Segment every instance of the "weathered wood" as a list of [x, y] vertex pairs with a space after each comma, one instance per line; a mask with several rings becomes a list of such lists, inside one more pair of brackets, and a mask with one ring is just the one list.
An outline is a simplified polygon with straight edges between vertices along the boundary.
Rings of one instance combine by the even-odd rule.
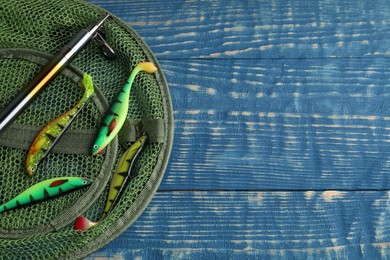
[[176, 130], [172, 159], [161, 189], [166, 190], [265, 190], [346, 189], [388, 189], [388, 179], [390, 151], [390, 109], [388, 100], [390, 91], [388, 60], [384, 58], [368, 59], [272, 60], [231, 60], [223, 61], [217, 60], [169, 61], [165, 60], [161, 62], [169, 83], [174, 103]]
[[283, 0], [241, 1], [227, 1], [223, 0], [211, 1], [125, 1], [90, 0], [118, 16], [138, 32], [150, 46], [159, 59], [210, 58], [221, 58], [225, 59], [240, 58], [272, 58], [343, 57], [360, 57], [364, 55], [376, 56], [389, 54], [390, 32], [388, 28], [390, 24], [390, 6], [386, 0], [376, 1], [364, 0], [356, 2], [355, 0], [339, 1], [287, 1]]
[[89, 259], [100, 257], [118, 257], [118, 259], [158, 259], [198, 259], [211, 258], [226, 259], [252, 257], [294, 259], [310, 258], [314, 259], [325, 258], [331, 259], [354, 258], [375, 259], [390, 254], [388, 219], [389, 215], [389, 192], [344, 192], [328, 190], [327, 191], [281, 192], [169, 192], [157, 194], [149, 206], [136, 223], [111, 244], [93, 254]]
[[390, 2], [385, 0], [307, 1], [188, 1], [127, 1], [89, 0], [116, 15], [141, 35], [160, 61], [170, 87], [176, 122], [175, 140], [170, 163], [159, 191], [142, 216], [121, 236], [88, 258], [145, 259], [245, 259], [249, 258], [312, 259], [380, 259], [390, 255], [389, 204], [390, 137], [389, 76]]

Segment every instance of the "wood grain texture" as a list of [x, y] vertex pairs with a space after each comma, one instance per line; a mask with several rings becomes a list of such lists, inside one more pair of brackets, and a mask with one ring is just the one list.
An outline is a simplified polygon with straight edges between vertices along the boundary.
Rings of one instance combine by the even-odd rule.
[[123, 20], [139, 34], [151, 48], [162, 66], [170, 88], [174, 108], [175, 126], [175, 140], [170, 162], [159, 191], [141, 217], [120, 237], [87, 258], [92, 259], [293, 259], [382, 259], [390, 255], [389, 203], [390, 131], [390, 83], [389, 79], [390, 29], [390, 2], [385, 0], [337, 1], [326, 0], [314, 1], [201, 1], [131, 1], [89, 0]]
[[137, 31], [150, 46], [159, 59], [212, 58], [222, 58], [226, 59], [237, 58], [294, 58], [317, 57], [342, 57], [381, 56], [389, 54], [390, 33], [388, 29], [390, 22], [390, 7], [386, 0], [377, 1], [363, 0], [357, 2], [353, 0], [341, 1], [324, 0], [318, 1], [288, 1], [282, 0], [264, 1], [183, 1], [179, 0], [169, 1], [119, 1], [93, 0], [92, 2], [115, 14]]
[[171, 163], [161, 189], [166, 190], [249, 190], [268, 190], [343, 189], [347, 190], [366, 189], [385, 189], [389, 187], [389, 163], [390, 109], [388, 100], [390, 91], [389, 72], [386, 58], [368, 59], [253, 60], [161, 61], [170, 86], [175, 109], [176, 134]]
[[389, 253], [390, 230], [388, 226], [389, 210], [389, 192], [343, 192], [330, 190], [319, 192], [312, 191], [300, 192], [181, 192], [158, 193], [142, 216], [122, 236], [109, 246], [98, 251], [87, 259], [102, 257], [121, 259], [258, 259], [270, 258], [289, 259], [342, 259], [346, 257], [353, 259], [377, 259]]

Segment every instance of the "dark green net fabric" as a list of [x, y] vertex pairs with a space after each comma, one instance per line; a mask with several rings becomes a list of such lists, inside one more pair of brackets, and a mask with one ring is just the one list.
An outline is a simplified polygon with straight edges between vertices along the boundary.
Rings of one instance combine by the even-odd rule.
[[[157, 189], [167, 165], [173, 138], [173, 123], [170, 97], [162, 71], [150, 50], [133, 30], [114, 17], [107, 21], [101, 30], [106, 40], [119, 56], [113, 61], [107, 60], [94, 42], [90, 42], [87, 46], [61, 74], [50, 84], [0, 137], [0, 204], [4, 203], [34, 184], [47, 179], [62, 176], [83, 176], [95, 180], [91, 186], [52, 200], [0, 214], [0, 259], [44, 259], [79, 258], [92, 252], [112, 240], [132, 224], [147, 205]], [[103, 17], [106, 11], [82, 1], [70, 0], [54, 1], [32, 0], [24, 1], [0, 0], [0, 110], [5, 107], [62, 47], [81, 29]], [[24, 170], [27, 151], [34, 137], [43, 126], [75, 105], [84, 93], [80, 83], [83, 72], [91, 74], [97, 90], [53, 151], [42, 162], [34, 178], [29, 178]], [[120, 202], [104, 221], [86, 232], [78, 233], [71, 228], [78, 215], [83, 215], [94, 221], [98, 219], [104, 207], [110, 178], [120, 156], [144, 130], [151, 135], [151, 140], [141, 154], [134, 168], [137, 175], [128, 186]], [[127, 122], [119, 135], [101, 155], [91, 156], [91, 147], [107, 108], [127, 79], [132, 69], [141, 61], [152, 61], [160, 69], [154, 74], [139, 73], [133, 85]]]

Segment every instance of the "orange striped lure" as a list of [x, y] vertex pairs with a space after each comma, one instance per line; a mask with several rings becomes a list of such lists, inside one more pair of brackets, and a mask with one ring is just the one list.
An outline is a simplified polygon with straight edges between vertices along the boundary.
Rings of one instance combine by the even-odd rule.
[[56, 197], [65, 193], [71, 191], [82, 188], [92, 183], [92, 180], [86, 178], [76, 177], [59, 177], [40, 182], [32, 186], [21, 193], [11, 200], [1, 205], [0, 206], [0, 213], [27, 205], [33, 204], [42, 201]]
[[130, 91], [134, 80], [139, 71], [144, 71], [147, 73], [154, 73], [157, 69], [153, 63], [149, 62], [141, 62], [134, 68], [126, 83], [118, 94], [114, 102], [111, 106], [106, 116], [103, 121], [96, 140], [93, 146], [92, 150], [92, 154], [95, 155], [100, 153], [115, 137], [119, 132], [123, 125], [126, 119], [128, 111]]
[[84, 86], [85, 90], [84, 94], [80, 101], [71, 109], [58, 117], [52, 121], [45, 125], [35, 138], [31, 145], [27, 155], [26, 164], [26, 170], [29, 176], [31, 177], [36, 173], [38, 166], [42, 159], [44, 159], [62, 135], [74, 120], [85, 104], [94, 92], [94, 88], [91, 76], [85, 73], [83, 77], [82, 85]]

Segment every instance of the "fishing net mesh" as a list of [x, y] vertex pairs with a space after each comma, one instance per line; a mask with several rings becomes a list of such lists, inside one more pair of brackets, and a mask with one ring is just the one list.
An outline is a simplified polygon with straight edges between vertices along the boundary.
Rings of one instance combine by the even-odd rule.
[[[161, 69], [155, 74], [138, 73], [132, 88], [127, 119], [132, 122], [139, 120], [164, 120], [163, 137], [147, 144], [137, 160], [133, 170], [138, 174], [131, 181], [119, 203], [107, 217], [95, 227], [85, 232], [77, 233], [72, 227], [78, 213], [94, 221], [98, 220], [105, 204], [110, 177], [119, 158], [133, 141], [112, 144], [106, 153], [93, 156], [84, 150], [91, 151], [92, 146], [85, 149], [84, 144], [72, 144], [76, 149], [50, 153], [41, 163], [35, 176], [31, 179], [25, 172], [25, 163], [28, 146], [19, 147], [24, 133], [39, 129], [58, 116], [72, 108], [80, 99], [84, 91], [79, 82], [82, 74], [71, 77], [62, 73], [50, 84], [16, 120], [14, 125], [22, 130], [6, 136], [0, 136], [3, 144], [0, 148], [0, 204], [4, 203], [38, 182], [59, 176], [79, 176], [88, 177], [94, 180], [91, 186], [54, 199], [0, 214], [0, 259], [45, 259], [76, 258], [85, 256], [116, 237], [133, 222], [147, 204], [160, 182], [168, 160], [172, 135], [171, 115], [169, 95]], [[74, 0], [48, 1], [40, 0], [1, 0], [0, 9], [0, 49], [14, 49], [15, 56], [0, 55], [0, 110], [8, 104], [44, 66], [24, 53], [21, 49], [33, 50], [37, 53], [56, 54], [79, 30], [104, 17], [104, 11], [88, 3]], [[104, 57], [95, 43], [91, 41], [72, 63], [75, 68], [92, 76], [95, 86], [100, 90], [102, 102], [107, 102], [105, 107], [95, 102], [99, 97], [89, 100], [68, 131], [83, 131], [89, 135], [97, 133], [107, 105], [111, 103], [135, 66], [141, 61], [152, 61], [158, 65], [149, 49], [135, 33], [115, 17], [107, 21], [101, 30], [106, 40], [117, 53], [117, 59], [110, 61]]]

